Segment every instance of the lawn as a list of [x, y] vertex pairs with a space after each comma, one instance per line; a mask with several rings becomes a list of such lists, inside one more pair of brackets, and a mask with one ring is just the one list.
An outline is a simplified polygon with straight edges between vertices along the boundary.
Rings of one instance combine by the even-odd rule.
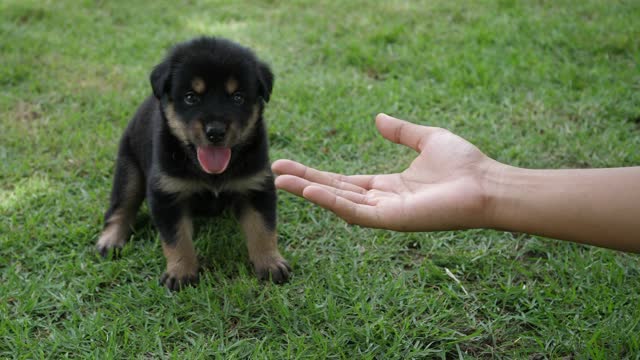
[[165, 264], [157, 234], [143, 208], [132, 237], [119, 260], [100, 260], [93, 249], [106, 210], [118, 138], [139, 103], [151, 92], [147, 75], [172, 44], [200, 34], [225, 36], [251, 47], [272, 65], [277, 81], [267, 110], [272, 158], [292, 158], [327, 170], [349, 173], [389, 172], [403, 169], [415, 157], [410, 150], [383, 141], [373, 127], [373, 116], [381, 111], [413, 122], [446, 127], [468, 139], [492, 157], [517, 166], [567, 168], [640, 165], [640, 1], [488, 1], [182, 1], [83, 1], [1, 0], [0, 11], [0, 358], [312, 358], [534, 358], [638, 358], [640, 351], [640, 256], [520, 234], [481, 230], [419, 234], [386, 232], [349, 226], [327, 212], [284, 192], [279, 197], [280, 248], [295, 270], [291, 282], [280, 287], [255, 280], [237, 224], [230, 216], [196, 224], [196, 243], [203, 268], [200, 285], [174, 294], [157, 285]]

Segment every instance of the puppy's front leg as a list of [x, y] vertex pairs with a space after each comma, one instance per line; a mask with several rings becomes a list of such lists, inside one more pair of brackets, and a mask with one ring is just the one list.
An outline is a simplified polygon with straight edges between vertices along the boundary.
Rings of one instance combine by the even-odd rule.
[[274, 283], [283, 283], [287, 281], [290, 274], [291, 268], [287, 262], [280, 254], [277, 247], [276, 216], [276, 200], [275, 189], [271, 189], [264, 191], [251, 193], [238, 209], [239, 220], [247, 242], [249, 258], [255, 269], [257, 275], [260, 279], [265, 280], [270, 278]]
[[150, 208], [153, 220], [161, 235], [162, 247], [167, 263], [166, 271], [160, 279], [161, 283], [171, 290], [178, 290], [187, 285], [192, 285], [198, 283], [198, 260], [192, 240], [193, 229], [191, 217], [186, 206], [176, 201], [173, 196], [159, 191], [152, 191], [148, 196]]

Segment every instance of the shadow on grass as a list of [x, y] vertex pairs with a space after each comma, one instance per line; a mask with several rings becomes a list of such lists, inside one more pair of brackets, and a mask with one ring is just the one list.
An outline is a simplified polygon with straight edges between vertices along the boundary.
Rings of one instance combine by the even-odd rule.
[[251, 271], [245, 239], [240, 230], [237, 219], [228, 211], [225, 211], [223, 214], [209, 218], [205, 217], [197, 218], [194, 222], [194, 240], [197, 251], [199, 255], [200, 266], [203, 271], [211, 272], [229, 279], [234, 278], [240, 275], [238, 265], [241, 264]]
[[[245, 240], [241, 232], [236, 219], [228, 210], [219, 215], [195, 217], [193, 222], [194, 226], [193, 238], [201, 269], [206, 272], [215, 273], [229, 279], [239, 276], [238, 265], [246, 266], [248, 271], [252, 271], [249, 263]], [[147, 243], [143, 246], [151, 246], [159, 236], [158, 232], [145, 206], [138, 214], [136, 220], [133, 231], [132, 241], [138, 243]], [[125, 256], [135, 256], [127, 250]]]

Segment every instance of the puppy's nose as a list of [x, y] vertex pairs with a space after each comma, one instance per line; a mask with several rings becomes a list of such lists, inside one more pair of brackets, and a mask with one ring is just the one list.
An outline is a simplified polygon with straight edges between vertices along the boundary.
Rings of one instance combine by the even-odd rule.
[[226, 127], [223, 123], [217, 122], [206, 124], [205, 129], [205, 133], [209, 141], [216, 143], [223, 141], [226, 133]]

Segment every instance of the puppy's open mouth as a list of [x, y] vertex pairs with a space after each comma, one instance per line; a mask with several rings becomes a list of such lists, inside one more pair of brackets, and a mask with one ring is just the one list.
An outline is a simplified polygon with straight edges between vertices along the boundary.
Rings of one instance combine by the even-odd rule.
[[205, 146], [197, 146], [197, 159], [202, 169], [209, 174], [219, 174], [225, 171], [229, 163], [231, 155], [231, 148], [209, 145]]

